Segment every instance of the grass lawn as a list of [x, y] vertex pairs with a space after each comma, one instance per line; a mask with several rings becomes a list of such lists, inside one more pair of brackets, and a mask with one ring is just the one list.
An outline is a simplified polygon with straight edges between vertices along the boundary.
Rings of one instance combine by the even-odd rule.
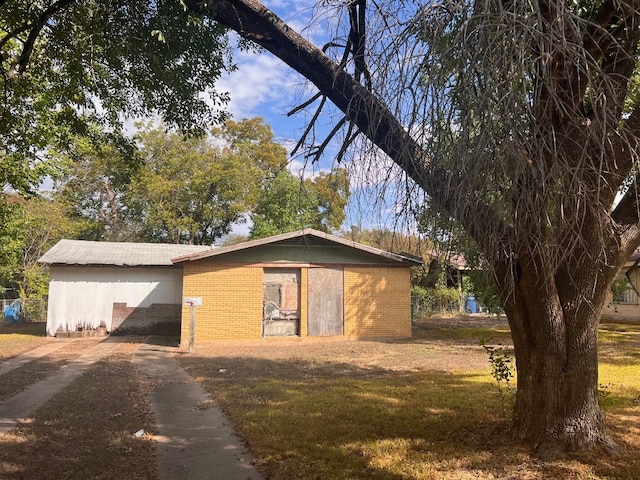
[[41, 345], [54, 341], [56, 340], [46, 336], [46, 322], [31, 322], [14, 325], [4, 325], [0, 324], [0, 362], [26, 352]]
[[529, 446], [514, 444], [509, 436], [510, 414], [514, 398], [513, 387], [499, 387], [493, 377], [482, 343], [510, 351], [508, 326], [498, 321], [456, 323], [420, 321], [415, 326], [413, 339], [403, 342], [330, 342], [280, 341], [255, 344], [220, 343], [198, 346], [194, 356], [181, 355], [181, 364], [206, 387], [227, 412], [253, 451], [258, 466], [272, 479], [378, 479], [393, 480], [424, 479], [509, 478], [640, 479], [640, 361], [640, 326], [604, 324], [601, 335], [602, 360], [600, 377], [602, 401], [613, 436], [626, 450], [616, 459], [603, 455], [572, 456], [546, 465], [530, 454]]
[[[366, 479], [383, 480], [438, 479], [640, 479], [640, 325], [604, 324], [600, 332], [601, 365], [600, 369], [601, 397], [612, 435], [626, 450], [615, 459], [599, 452], [548, 463], [540, 462], [526, 445], [513, 444], [508, 433], [514, 385], [499, 387], [492, 376], [487, 353], [480, 343], [510, 352], [509, 330], [504, 321], [465, 318], [416, 322], [411, 340], [391, 342], [314, 341], [279, 339], [273, 341], [197, 344], [195, 355], [179, 354], [182, 365], [210, 391], [216, 401], [229, 413], [238, 431], [249, 444], [258, 466], [270, 479]], [[149, 435], [133, 436], [136, 430], [155, 431], [146, 396], [149, 386], [130, 363], [139, 339], [132, 338], [58, 394], [21, 427], [0, 438], [0, 479], [157, 479], [153, 443]], [[58, 364], [78, 355], [87, 339], [55, 351], [55, 355], [0, 376], [7, 388], [16, 390], [54, 371]], [[9, 335], [0, 329], [0, 353]], [[23, 332], [17, 334], [36, 340], [45, 338]]]

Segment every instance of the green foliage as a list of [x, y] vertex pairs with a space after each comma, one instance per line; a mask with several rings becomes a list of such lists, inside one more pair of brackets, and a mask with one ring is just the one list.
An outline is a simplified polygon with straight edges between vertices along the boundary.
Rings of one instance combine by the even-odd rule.
[[611, 287], [611, 293], [612, 291], [614, 302], [618, 298], [626, 294], [631, 288], [628, 279], [624, 276], [617, 278], [613, 283]]
[[74, 207], [74, 216], [84, 221], [85, 228], [81, 237], [96, 240], [209, 244], [228, 233], [233, 223], [241, 221], [246, 213], [252, 211], [271, 179], [287, 166], [286, 150], [274, 141], [271, 129], [259, 117], [239, 122], [230, 121], [212, 130], [211, 137], [186, 137], [176, 132], [167, 131], [163, 126], [141, 125], [134, 144], [103, 137], [99, 141], [79, 136], [67, 157], [70, 168], [60, 187], [60, 196]]
[[426, 317], [434, 315], [438, 315], [454, 313], [459, 313], [461, 309], [462, 301], [460, 293], [457, 289], [441, 287], [435, 288], [427, 288], [414, 285], [411, 289], [411, 293], [414, 310], [414, 317]]
[[347, 203], [349, 195], [349, 185], [346, 171], [342, 169], [335, 169], [328, 173], [322, 173], [314, 179], [303, 179], [296, 177], [286, 169], [279, 172], [273, 180], [266, 184], [259, 200], [251, 215], [253, 226], [251, 232], [251, 238], [260, 238], [310, 227], [324, 231], [329, 231], [340, 228], [345, 216], [344, 209]]
[[322, 230], [331, 231], [340, 229], [346, 217], [345, 208], [348, 202], [350, 194], [348, 174], [346, 170], [342, 168], [335, 168], [328, 172], [323, 172], [318, 175], [311, 181], [307, 181], [308, 188], [312, 188], [316, 193], [318, 204], [318, 209], [321, 215], [319, 228]]
[[220, 155], [204, 138], [186, 139], [176, 133], [167, 133], [161, 128], [147, 129], [138, 134], [144, 162], [139, 172], [132, 178], [130, 189], [127, 193], [128, 205], [132, 213], [132, 221], [140, 223], [136, 227], [137, 235], [146, 241], [177, 243], [211, 244], [217, 238], [228, 232], [232, 223], [238, 219], [244, 210], [243, 197], [244, 186], [232, 158]]
[[484, 345], [482, 345], [488, 355], [489, 362], [491, 365], [491, 374], [498, 384], [500, 386], [504, 384], [508, 390], [511, 388], [510, 382], [513, 377], [513, 369], [511, 363], [512, 361], [510, 355], [501, 348]]
[[18, 296], [23, 299], [44, 297], [48, 290], [48, 267], [37, 263], [41, 255], [59, 240], [77, 235], [81, 226], [68, 217], [65, 205], [45, 197], [36, 197], [25, 199], [18, 194], [0, 196], [0, 213], [3, 217], [0, 227], [0, 283], [13, 288]]
[[58, 185], [57, 199], [69, 207], [69, 215], [76, 221], [82, 224], [80, 239], [120, 241], [133, 239], [128, 217], [128, 210], [125, 199], [132, 177], [139, 169], [142, 163], [137, 147], [131, 140], [125, 140], [117, 136], [103, 134], [94, 128], [89, 134], [75, 137], [74, 141], [64, 152], [55, 152], [59, 162], [67, 167], [64, 175]]
[[286, 166], [286, 150], [274, 141], [271, 129], [259, 118], [239, 122], [227, 121], [224, 126], [214, 129], [210, 139], [200, 138], [187, 139], [175, 133], [167, 133], [161, 129], [145, 129], [138, 135], [143, 161], [142, 168], [132, 181], [130, 203], [135, 218], [140, 221], [139, 234], [144, 239], [156, 242], [212, 244], [218, 238], [228, 233], [233, 223], [242, 220], [246, 212], [253, 209], [268, 178]]
[[275, 177], [264, 192], [251, 216], [253, 224], [251, 231], [251, 238], [261, 238], [313, 226], [318, 227], [320, 216], [317, 208], [318, 200], [316, 193], [313, 189], [309, 189], [304, 181], [294, 176], [287, 170], [283, 170]]
[[[46, 292], [45, 292], [39, 296], [35, 296], [25, 299], [22, 304], [21, 317], [23, 321], [30, 322], [46, 322], [47, 318], [47, 305]], [[48, 273], [47, 275], [47, 282], [48, 280]]]
[[0, 101], [0, 181], [21, 190], [32, 190], [44, 175], [57, 173], [57, 164], [46, 154], [51, 147], [62, 149], [72, 143], [76, 133], [84, 134], [96, 123], [118, 134], [124, 116], [134, 117], [160, 115], [166, 124], [193, 133], [204, 132], [206, 126], [221, 120], [225, 115], [218, 109], [227, 100], [226, 95], [215, 92], [215, 83], [222, 71], [231, 68], [228, 59], [229, 49], [224, 29], [211, 20], [195, 16], [186, 11], [178, 0], [167, 0], [61, 1], [51, 6], [29, 0], [0, 2], [0, 51], [1, 66], [0, 87], [3, 93]]
[[481, 305], [487, 309], [489, 313], [499, 316], [502, 312], [502, 306], [497, 288], [495, 283], [489, 272], [481, 270], [472, 270], [466, 280], [467, 284], [465, 287], [468, 292], [473, 294]]
[[15, 282], [20, 270], [20, 262], [22, 246], [26, 235], [23, 226], [24, 207], [17, 202], [15, 197], [10, 197], [5, 194], [0, 196], [0, 283], [7, 287], [16, 288]]

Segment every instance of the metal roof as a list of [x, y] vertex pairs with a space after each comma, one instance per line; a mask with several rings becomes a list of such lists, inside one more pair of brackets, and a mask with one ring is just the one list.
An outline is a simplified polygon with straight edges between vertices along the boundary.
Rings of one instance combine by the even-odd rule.
[[209, 246], [174, 244], [162, 244], [119, 242], [107, 242], [72, 240], [62, 239], [39, 259], [39, 263], [63, 265], [99, 265], [122, 266], [173, 266], [171, 258], [198, 252], [202, 253], [213, 249]]
[[328, 245], [337, 244], [410, 265], [422, 265], [422, 260], [410, 255], [392, 253], [362, 244], [313, 229], [305, 229], [297, 231], [291, 232], [241, 243], [224, 247], [216, 248], [212, 250], [187, 254], [173, 258], [173, 263], [178, 263], [198, 260], [270, 244], [287, 245], [294, 246], [299, 245], [303, 246], [314, 245]]

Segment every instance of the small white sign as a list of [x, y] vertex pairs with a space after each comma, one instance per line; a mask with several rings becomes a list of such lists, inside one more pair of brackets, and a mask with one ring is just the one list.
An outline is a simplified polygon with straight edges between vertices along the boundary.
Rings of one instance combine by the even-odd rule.
[[200, 297], [185, 297], [184, 300], [184, 304], [190, 306], [202, 306], [202, 298]]

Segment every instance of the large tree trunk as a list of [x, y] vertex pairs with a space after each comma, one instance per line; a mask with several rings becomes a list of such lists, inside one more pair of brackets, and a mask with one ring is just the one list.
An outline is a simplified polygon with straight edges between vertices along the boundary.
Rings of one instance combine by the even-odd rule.
[[[542, 458], [550, 459], [565, 451], [577, 451], [599, 446], [611, 451], [616, 448], [606, 432], [598, 397], [598, 357], [597, 338], [600, 315], [605, 302], [610, 281], [615, 275], [615, 269], [602, 275], [593, 263], [575, 263], [570, 271], [558, 274], [541, 261], [518, 262], [516, 283], [502, 281], [502, 295], [514, 342], [517, 371], [517, 390], [514, 417], [514, 431], [516, 438], [533, 443]], [[585, 290], [589, 285], [591, 290], [590, 298], [585, 298]]]

